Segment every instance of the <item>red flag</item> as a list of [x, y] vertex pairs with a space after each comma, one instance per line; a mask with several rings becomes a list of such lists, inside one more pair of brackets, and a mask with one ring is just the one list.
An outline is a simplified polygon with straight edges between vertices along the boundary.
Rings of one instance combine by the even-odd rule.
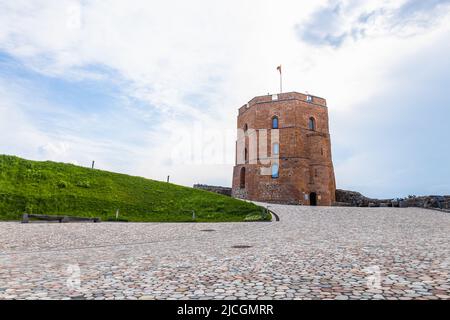
[[282, 71], [281, 70], [281, 66], [280, 64], [277, 68], [277, 69], [280, 73], [280, 75]]

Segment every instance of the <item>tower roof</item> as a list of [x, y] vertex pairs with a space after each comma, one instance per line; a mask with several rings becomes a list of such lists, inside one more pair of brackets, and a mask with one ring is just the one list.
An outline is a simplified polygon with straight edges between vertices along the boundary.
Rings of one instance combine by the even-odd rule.
[[278, 101], [296, 100], [326, 108], [327, 106], [325, 99], [311, 94], [301, 93], [293, 91], [294, 92], [289, 92], [274, 94], [269, 94], [261, 96], [257, 96], [253, 98], [246, 104], [239, 109], [239, 114], [243, 113], [249, 108], [253, 106], [258, 104], [280, 102]]

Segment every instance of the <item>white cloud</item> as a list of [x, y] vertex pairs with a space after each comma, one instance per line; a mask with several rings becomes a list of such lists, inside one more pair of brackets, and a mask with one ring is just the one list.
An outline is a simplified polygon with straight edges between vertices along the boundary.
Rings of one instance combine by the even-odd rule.
[[432, 0], [428, 1], [416, 0], [391, 1], [369, 0], [364, 1], [350, 0], [330, 0], [316, 11], [305, 21], [297, 25], [296, 29], [299, 37], [306, 42], [311, 44], [338, 47], [342, 46], [347, 41], [358, 41], [362, 39], [382, 37], [393, 34], [397, 37], [407, 37], [414, 36], [440, 24], [445, 23], [450, 5], [450, 0]]

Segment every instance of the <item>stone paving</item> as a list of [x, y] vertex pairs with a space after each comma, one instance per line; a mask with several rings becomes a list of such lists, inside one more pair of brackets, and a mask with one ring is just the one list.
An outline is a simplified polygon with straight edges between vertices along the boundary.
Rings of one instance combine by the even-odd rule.
[[270, 205], [271, 209], [280, 216], [281, 222], [239, 223], [209, 223], [205, 224], [183, 223], [42, 223], [21, 224], [16, 222], [0, 222], [0, 299], [271, 299], [401, 299], [450, 299], [450, 213], [414, 208], [349, 208]]

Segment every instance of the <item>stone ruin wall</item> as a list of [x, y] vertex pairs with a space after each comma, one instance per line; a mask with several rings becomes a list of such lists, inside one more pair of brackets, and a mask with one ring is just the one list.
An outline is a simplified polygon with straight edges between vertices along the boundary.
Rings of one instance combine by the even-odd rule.
[[406, 198], [380, 199], [376, 199], [365, 197], [359, 192], [337, 189], [336, 192], [336, 199], [335, 206], [343, 206], [366, 207], [412, 207], [433, 208], [446, 210], [450, 210], [450, 195], [444, 196], [437, 196], [433, 195], [427, 196], [409, 196]]
[[231, 196], [232, 189], [228, 187], [216, 186], [207, 185], [203, 184], [196, 184], [192, 187], [195, 189], [199, 189], [203, 190], [220, 194], [228, 196], [232, 197]]
[[[358, 192], [346, 190], [338, 189], [336, 191], [336, 202], [333, 203], [334, 206], [368, 207], [411, 207], [434, 208], [450, 211], [450, 195], [442, 196], [410, 196], [406, 198], [379, 199], [369, 198]], [[237, 188], [232, 192], [232, 188], [219, 186], [214, 186], [202, 184], [195, 184], [194, 188], [216, 193], [236, 198], [245, 199], [247, 198], [246, 189]]]

